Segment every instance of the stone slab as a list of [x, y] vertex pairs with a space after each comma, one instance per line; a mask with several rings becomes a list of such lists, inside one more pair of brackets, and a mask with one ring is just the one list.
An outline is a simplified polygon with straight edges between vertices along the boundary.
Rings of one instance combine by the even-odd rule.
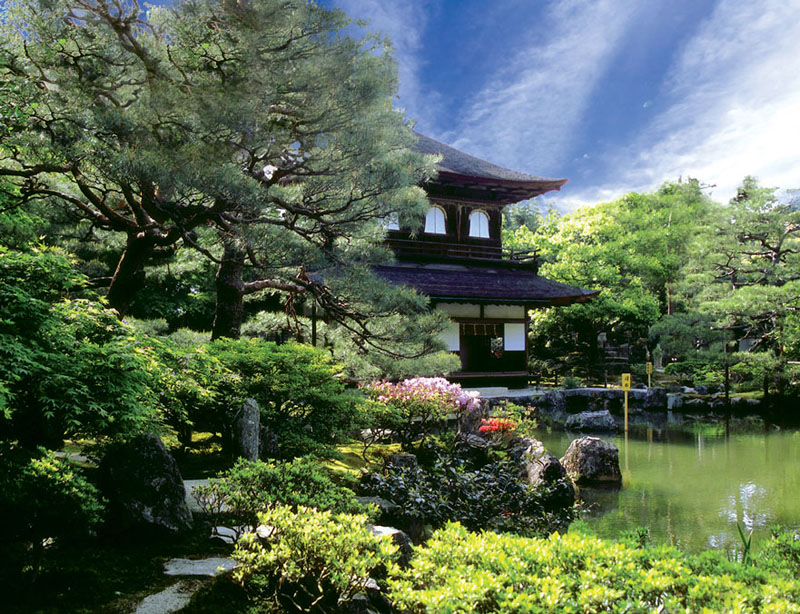
[[173, 576], [205, 576], [212, 577], [233, 569], [236, 565], [235, 561], [226, 557], [212, 557], [201, 559], [193, 559], [175, 558], [165, 563], [165, 574]]
[[189, 602], [193, 594], [200, 588], [201, 584], [190, 581], [181, 581], [172, 585], [160, 592], [145, 597], [138, 605], [134, 614], [169, 614], [177, 612], [185, 607]]

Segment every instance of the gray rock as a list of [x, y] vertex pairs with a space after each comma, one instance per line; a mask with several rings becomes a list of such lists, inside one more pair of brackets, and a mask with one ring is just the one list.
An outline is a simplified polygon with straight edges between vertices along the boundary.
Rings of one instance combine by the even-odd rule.
[[184, 486], [176, 461], [155, 434], [141, 436], [111, 449], [102, 460], [100, 466], [100, 479], [101, 489], [108, 502], [110, 525], [115, 527], [121, 532], [146, 529], [176, 533], [191, 527], [192, 517], [186, 502]]
[[558, 509], [571, 507], [574, 503], [576, 495], [575, 488], [561, 463], [555, 456], [545, 449], [540, 441], [530, 438], [521, 440], [528, 444], [521, 457], [522, 467], [522, 476], [525, 481], [533, 486], [548, 486], [544, 503], [548, 509]]
[[170, 560], [165, 563], [165, 574], [173, 576], [204, 576], [213, 577], [231, 570], [236, 566], [236, 562], [229, 558], [219, 557], [213, 557], [202, 559], [195, 559], [175, 558]]
[[601, 410], [603, 411], [583, 412], [577, 414], [571, 415], [567, 418], [566, 427], [569, 430], [586, 431], [594, 431], [607, 432], [616, 430], [616, 423], [608, 410]]
[[619, 453], [617, 448], [614, 444], [595, 437], [586, 436], [572, 441], [564, 455], [561, 459], [561, 463], [568, 474], [577, 485], [594, 484], [620, 484], [622, 479], [619, 463]]
[[260, 437], [260, 413], [258, 405], [255, 399], [251, 398], [247, 398], [243, 403], [241, 408], [238, 414], [234, 425], [235, 447], [236, 453], [241, 457], [249, 461], [255, 461], [259, 459]]
[[667, 408], [668, 400], [667, 391], [663, 388], [654, 387], [646, 389], [641, 405], [643, 409], [650, 410], [663, 410]]
[[527, 445], [521, 456], [521, 460], [523, 469], [523, 479], [532, 485], [537, 485], [541, 483], [551, 484], [567, 476], [563, 467], [557, 458], [545, 449], [541, 441], [530, 438], [526, 438], [521, 441]]
[[683, 406], [684, 399], [682, 394], [671, 393], [667, 395], [667, 409], [672, 410], [677, 409]]
[[401, 512], [401, 507], [389, 500], [375, 496], [361, 496], [356, 497], [357, 501], [363, 505], [376, 505], [379, 509], [382, 516], [391, 516], [400, 512]]
[[400, 555], [398, 561], [401, 567], [407, 567], [410, 563], [413, 553], [413, 544], [409, 535], [402, 531], [396, 528], [377, 525], [370, 525], [369, 528], [374, 535], [379, 536], [390, 536], [394, 544], [398, 546]]
[[418, 459], [414, 454], [404, 453], [396, 453], [388, 455], [386, 463], [388, 467], [405, 468], [415, 469], [418, 465]]

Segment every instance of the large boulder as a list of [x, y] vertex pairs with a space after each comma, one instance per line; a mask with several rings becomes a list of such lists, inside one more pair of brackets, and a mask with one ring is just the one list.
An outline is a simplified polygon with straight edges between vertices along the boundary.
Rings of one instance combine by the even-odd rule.
[[621, 483], [622, 477], [619, 465], [619, 454], [618, 449], [614, 444], [595, 437], [585, 436], [572, 441], [560, 462], [568, 474], [577, 485], [595, 485], [600, 484], [617, 485]]
[[511, 451], [512, 458], [518, 450], [523, 449], [518, 461], [521, 463], [523, 480], [535, 487], [543, 487], [547, 492], [544, 503], [547, 508], [553, 510], [572, 506], [575, 500], [575, 489], [564, 468], [558, 458], [544, 448], [542, 442], [532, 438], [523, 438], [518, 447]]
[[568, 416], [565, 426], [567, 430], [605, 432], [612, 432], [617, 430], [615, 421], [611, 414], [608, 410], [603, 410], [599, 411], [588, 411]]
[[192, 517], [186, 502], [184, 485], [176, 462], [157, 435], [147, 434], [112, 448], [100, 463], [100, 476], [101, 490], [108, 501], [110, 526], [122, 532], [134, 530], [150, 530], [163, 533], [175, 533], [192, 527]]
[[257, 401], [252, 398], [247, 398], [243, 403], [241, 408], [238, 414], [234, 425], [235, 443], [235, 450], [237, 455], [249, 461], [256, 461], [259, 459], [260, 437], [260, 412]]

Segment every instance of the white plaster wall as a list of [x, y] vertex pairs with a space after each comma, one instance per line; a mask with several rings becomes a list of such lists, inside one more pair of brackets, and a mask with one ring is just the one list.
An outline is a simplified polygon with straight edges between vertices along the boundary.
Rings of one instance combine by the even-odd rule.
[[444, 303], [438, 303], [435, 307], [451, 316], [455, 317], [476, 318], [480, 318], [480, 306], [476, 304]]
[[525, 325], [522, 323], [504, 323], [504, 349], [507, 351], [525, 351]]
[[446, 345], [449, 351], [460, 351], [460, 328], [458, 322], [450, 322], [448, 326], [442, 334], [442, 338]]
[[484, 315], [486, 318], [511, 319], [523, 319], [525, 316], [525, 310], [523, 305], [485, 305], [484, 310]]

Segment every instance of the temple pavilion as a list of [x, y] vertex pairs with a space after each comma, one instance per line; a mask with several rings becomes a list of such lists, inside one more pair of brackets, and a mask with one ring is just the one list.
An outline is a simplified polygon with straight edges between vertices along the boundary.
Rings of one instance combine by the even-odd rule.
[[504, 207], [561, 188], [568, 180], [539, 177], [497, 166], [417, 133], [416, 149], [423, 153], [441, 155], [437, 178], [424, 185], [431, 203], [423, 228], [402, 228], [390, 221], [386, 240], [396, 255], [395, 264], [376, 267], [376, 273], [393, 283], [411, 286], [430, 297], [432, 304], [449, 315], [451, 322], [443, 337], [448, 349], [460, 356], [461, 370], [450, 375], [450, 379], [471, 385], [524, 385], [528, 375], [528, 322], [530, 309], [587, 301], [600, 291], [582, 289], [547, 279], [539, 275], [536, 253], [505, 249], [501, 243], [502, 211]]

